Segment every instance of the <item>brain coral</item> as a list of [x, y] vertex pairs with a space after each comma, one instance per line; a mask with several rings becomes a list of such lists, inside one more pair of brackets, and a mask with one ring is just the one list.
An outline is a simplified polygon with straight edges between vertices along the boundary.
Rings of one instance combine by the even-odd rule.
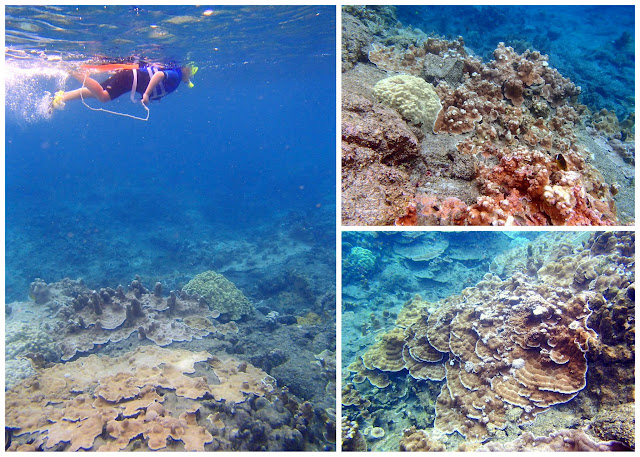
[[373, 92], [374, 96], [384, 104], [398, 111], [404, 118], [413, 123], [422, 125], [423, 131], [428, 132], [433, 132], [434, 125], [437, 117], [442, 107], [440, 100], [432, 85], [428, 83], [421, 78], [409, 75], [397, 75], [379, 81], [374, 87]]
[[196, 294], [203, 297], [207, 302], [210, 308], [218, 311], [222, 314], [226, 314], [231, 319], [238, 319], [245, 315], [252, 313], [254, 309], [253, 305], [241, 291], [231, 282], [222, 275], [212, 271], [207, 271], [197, 275], [190, 281], [186, 285], [182, 290], [192, 295]]

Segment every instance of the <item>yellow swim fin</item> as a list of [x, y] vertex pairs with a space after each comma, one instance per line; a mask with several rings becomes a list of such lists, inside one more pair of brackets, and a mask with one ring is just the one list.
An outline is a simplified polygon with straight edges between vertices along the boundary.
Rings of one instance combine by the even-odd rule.
[[60, 90], [55, 93], [55, 94], [51, 104], [52, 109], [63, 109], [65, 105], [64, 98], [64, 90]]

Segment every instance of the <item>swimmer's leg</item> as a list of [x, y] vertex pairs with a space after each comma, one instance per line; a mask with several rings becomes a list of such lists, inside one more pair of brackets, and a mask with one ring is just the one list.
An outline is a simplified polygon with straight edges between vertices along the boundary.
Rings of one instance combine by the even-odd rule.
[[82, 98], [94, 98], [94, 94], [86, 87], [70, 91], [64, 92], [62, 101], [65, 102], [75, 100]]
[[[73, 72], [72, 76], [80, 82], [83, 83], [85, 87], [77, 90], [65, 93], [65, 101], [72, 100], [80, 98], [81, 93], [83, 98], [94, 97], [102, 102], [106, 102], [111, 101], [111, 97], [107, 91], [103, 89], [101, 85], [97, 81], [90, 77], [80, 73]], [[74, 98], [67, 98], [67, 94], [71, 94], [69, 96]], [[91, 95], [87, 95], [88, 91]]]

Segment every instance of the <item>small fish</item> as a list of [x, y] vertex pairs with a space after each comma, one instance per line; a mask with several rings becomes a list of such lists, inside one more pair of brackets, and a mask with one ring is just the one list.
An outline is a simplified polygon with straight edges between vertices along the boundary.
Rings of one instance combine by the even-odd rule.
[[556, 163], [561, 170], [566, 171], [567, 169], [567, 164], [566, 160], [562, 154], [561, 153], [557, 153], [555, 158], [556, 162]]

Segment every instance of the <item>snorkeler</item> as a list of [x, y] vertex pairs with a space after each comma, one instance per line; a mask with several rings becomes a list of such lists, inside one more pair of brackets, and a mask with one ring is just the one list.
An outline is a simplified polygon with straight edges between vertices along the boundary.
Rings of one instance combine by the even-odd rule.
[[[158, 100], [177, 89], [181, 81], [188, 84], [190, 88], [194, 86], [190, 79], [199, 69], [195, 66], [186, 66], [164, 67], [157, 65], [148, 65], [137, 68], [138, 64], [130, 65], [113, 64], [115, 65], [83, 66], [84, 72], [71, 72], [73, 77], [83, 84], [81, 88], [66, 92], [62, 90], [56, 92], [51, 103], [51, 110], [63, 108], [67, 101], [89, 98], [95, 98], [102, 102], [108, 102], [127, 92], [131, 92], [131, 100], [135, 102], [134, 93], [139, 93], [142, 97], [142, 103], [146, 106], [152, 100]], [[116, 72], [101, 84], [94, 79], [88, 76], [88, 69], [107, 71], [117, 68]]]

